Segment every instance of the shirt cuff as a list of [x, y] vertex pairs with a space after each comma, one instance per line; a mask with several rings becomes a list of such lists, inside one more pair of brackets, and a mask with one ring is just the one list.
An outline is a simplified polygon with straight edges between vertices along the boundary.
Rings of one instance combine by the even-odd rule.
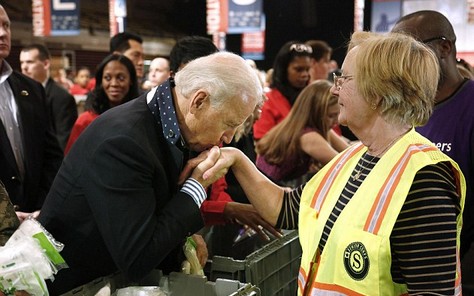
[[196, 204], [200, 208], [202, 204], [206, 198], [206, 192], [203, 186], [196, 180], [192, 178], [188, 178], [183, 185], [183, 186], [180, 191], [185, 193], [191, 196]]

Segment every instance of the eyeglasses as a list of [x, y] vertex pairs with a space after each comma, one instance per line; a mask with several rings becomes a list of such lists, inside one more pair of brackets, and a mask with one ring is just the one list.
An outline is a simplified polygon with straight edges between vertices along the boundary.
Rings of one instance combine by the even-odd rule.
[[457, 64], [464, 65], [462, 66], [470, 67], [470, 65], [466, 60], [459, 58], [456, 59]]
[[333, 73], [333, 77], [334, 85], [339, 92], [342, 88], [342, 86], [346, 79], [349, 80], [353, 78], [353, 75], [338, 75], [335, 73]]
[[300, 53], [306, 52], [307, 53], [311, 54], [313, 51], [311, 47], [311, 46], [306, 45], [301, 43], [295, 43], [290, 46], [289, 51], [294, 51]]
[[436, 37], [430, 38], [420, 41], [425, 44], [429, 43], [433, 41], [440, 40], [446, 41], [447, 39], [446, 37], [442, 36], [438, 36]]

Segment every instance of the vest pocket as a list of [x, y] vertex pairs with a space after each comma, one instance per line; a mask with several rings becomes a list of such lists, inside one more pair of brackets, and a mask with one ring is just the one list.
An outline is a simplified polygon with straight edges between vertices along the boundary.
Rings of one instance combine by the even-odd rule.
[[388, 240], [370, 233], [351, 227], [344, 227], [344, 231], [333, 232], [330, 236], [321, 258], [320, 270], [318, 271], [317, 282], [329, 283], [334, 283], [334, 289], [343, 288], [338, 291], [346, 293], [350, 291], [365, 295], [387, 295], [387, 290], [390, 290], [390, 286], [384, 285], [388, 279], [391, 284], [391, 277], [390, 268], [391, 258], [389, 252]]

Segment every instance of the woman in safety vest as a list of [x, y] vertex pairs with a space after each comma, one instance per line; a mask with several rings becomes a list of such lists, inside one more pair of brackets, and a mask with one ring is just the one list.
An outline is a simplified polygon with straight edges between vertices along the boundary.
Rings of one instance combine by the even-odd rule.
[[280, 228], [298, 228], [303, 253], [298, 280], [300, 295], [461, 295], [459, 243], [465, 194], [465, 180], [457, 164], [439, 150], [428, 140], [415, 131], [414, 127], [425, 124], [431, 114], [439, 77], [439, 67], [435, 55], [425, 45], [406, 35], [391, 33], [386, 35], [364, 32], [353, 33], [347, 56], [342, 67], [342, 75], [335, 77], [331, 92], [338, 97], [340, 108], [339, 123], [348, 126], [361, 142], [343, 151], [324, 167], [306, 184], [292, 190], [277, 186], [256, 170], [254, 165], [237, 150], [230, 148], [221, 148], [221, 159], [205, 175], [210, 175], [226, 166], [230, 166], [254, 206], [267, 221]]

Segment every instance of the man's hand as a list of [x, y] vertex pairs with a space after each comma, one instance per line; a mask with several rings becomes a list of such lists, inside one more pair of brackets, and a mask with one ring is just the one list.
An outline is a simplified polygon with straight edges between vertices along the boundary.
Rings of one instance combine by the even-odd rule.
[[[218, 179], [227, 173], [229, 167], [221, 165], [219, 167], [215, 166], [221, 157], [220, 148], [215, 146], [207, 151], [202, 152], [201, 154], [194, 158], [189, 160], [180, 175], [178, 179], [178, 184], [182, 184], [187, 178], [191, 177], [197, 180], [205, 188], [212, 184]], [[207, 173], [205, 176], [204, 174], [212, 168], [212, 174]]]
[[37, 211], [30, 213], [18, 211], [16, 211], [17, 217], [19, 218], [20, 222], [21, 223], [25, 220], [31, 217], [35, 219], [39, 216], [40, 210], [37, 210]]
[[196, 244], [196, 254], [201, 265], [204, 268], [208, 258], [208, 252], [207, 245], [202, 236], [198, 234], [194, 234], [193, 233], [192, 238]]
[[261, 238], [265, 240], [269, 240], [268, 235], [262, 230], [266, 230], [277, 238], [283, 235], [269, 223], [262, 218], [251, 204], [246, 204], [234, 202], [230, 202], [226, 204], [224, 210], [224, 214], [227, 220], [234, 220], [241, 224], [246, 225], [250, 227], [256, 231]]

